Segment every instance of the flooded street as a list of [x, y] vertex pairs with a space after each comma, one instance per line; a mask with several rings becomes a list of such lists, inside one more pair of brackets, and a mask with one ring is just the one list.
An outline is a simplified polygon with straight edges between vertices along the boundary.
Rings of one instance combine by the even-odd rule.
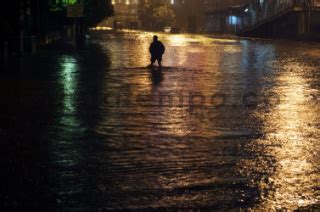
[[319, 132], [320, 122], [320, 44], [279, 41], [245, 40], [223, 40], [194, 35], [183, 35], [159, 34], [159, 38], [166, 46], [162, 70], [145, 68], [149, 63], [150, 58], [148, 50], [153, 34], [129, 31], [118, 32], [108, 31], [92, 31], [90, 41], [96, 49], [77, 53], [70, 51], [43, 52], [22, 63], [22, 71], [16, 74], [2, 76], [0, 80], [0, 107], [3, 112], [0, 122], [0, 139], [2, 143], [1, 170], [7, 177], [1, 188], [1, 197], [6, 208], [23, 209], [27, 208], [69, 211], [168, 209], [174, 210], [193, 209], [284, 209], [319, 208], [320, 194], [320, 136]]

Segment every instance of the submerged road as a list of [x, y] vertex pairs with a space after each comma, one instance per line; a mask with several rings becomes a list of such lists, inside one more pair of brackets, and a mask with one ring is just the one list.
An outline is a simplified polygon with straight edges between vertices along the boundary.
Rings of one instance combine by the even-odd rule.
[[126, 31], [121, 32], [103, 31], [92, 31], [90, 41], [96, 48], [78, 53], [71, 51], [44, 51], [22, 63], [22, 71], [16, 74], [2, 77], [0, 87], [1, 106], [0, 135], [2, 144], [1, 171], [6, 177], [1, 186], [1, 198], [5, 208], [26, 209], [26, 208], [69, 211], [80, 210], [86, 211], [127, 209], [131, 210], [152, 209], [280, 209], [319, 208], [320, 184], [319, 102], [320, 86], [320, 44], [277, 41], [222, 40], [193, 35], [174, 35], [158, 34], [167, 48], [162, 70], [145, 68], [149, 62], [148, 48], [154, 34], [149, 33]]

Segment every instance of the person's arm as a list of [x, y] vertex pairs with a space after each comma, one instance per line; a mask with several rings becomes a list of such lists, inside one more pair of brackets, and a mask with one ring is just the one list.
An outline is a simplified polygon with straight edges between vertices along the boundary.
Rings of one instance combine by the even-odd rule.
[[151, 44], [149, 48], [149, 52], [152, 53], [153, 45]]
[[163, 54], [164, 54], [166, 49], [163, 43], [161, 43], [162, 53]]

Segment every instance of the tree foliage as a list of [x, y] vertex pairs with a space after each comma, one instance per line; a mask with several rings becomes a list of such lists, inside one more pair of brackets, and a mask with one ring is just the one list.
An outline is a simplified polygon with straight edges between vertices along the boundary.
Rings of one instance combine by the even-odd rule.
[[175, 19], [175, 15], [174, 12], [170, 6], [170, 3], [166, 0], [152, 0], [147, 3], [143, 4], [140, 5], [139, 12], [139, 17], [143, 27], [146, 29], [156, 30], [160, 30], [161, 29], [165, 26], [170, 26], [174, 23]]
[[57, 0], [49, 0], [49, 8], [51, 13], [61, 14], [66, 17], [66, 8], [68, 4], [83, 3], [84, 7], [84, 20], [87, 26], [90, 27], [94, 27], [104, 19], [113, 15], [113, 7], [111, 3], [111, 0]]
[[156, 28], [161, 27], [159, 28], [163, 28], [165, 26], [170, 26], [173, 22], [175, 18], [175, 15], [171, 8], [167, 5], [163, 5], [158, 7], [154, 10], [152, 17], [152, 19], [155, 24]]
[[113, 15], [113, 8], [111, 2], [111, 0], [84, 0], [85, 20], [86, 25], [89, 27], [93, 27], [100, 23], [104, 19]]

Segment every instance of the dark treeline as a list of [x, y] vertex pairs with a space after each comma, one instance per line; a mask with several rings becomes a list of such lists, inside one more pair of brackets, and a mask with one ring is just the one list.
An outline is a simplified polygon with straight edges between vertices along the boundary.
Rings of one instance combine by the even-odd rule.
[[46, 43], [48, 40], [48, 36], [53, 35], [63, 35], [65, 29], [75, 23], [75, 19], [67, 17], [67, 3], [83, 3], [84, 7], [84, 17], [77, 20], [82, 26], [84, 30], [88, 28], [96, 25], [101, 21], [109, 16], [113, 15], [113, 8], [110, 0], [77, 0], [72, 1], [68, 0], [9, 0], [0, 8], [0, 46], [2, 50], [5, 46], [6, 42], [10, 51], [19, 49], [19, 45], [22, 43], [21, 40], [25, 40], [24, 45], [28, 47], [28, 43], [31, 39], [31, 37], [35, 37], [39, 43]]

